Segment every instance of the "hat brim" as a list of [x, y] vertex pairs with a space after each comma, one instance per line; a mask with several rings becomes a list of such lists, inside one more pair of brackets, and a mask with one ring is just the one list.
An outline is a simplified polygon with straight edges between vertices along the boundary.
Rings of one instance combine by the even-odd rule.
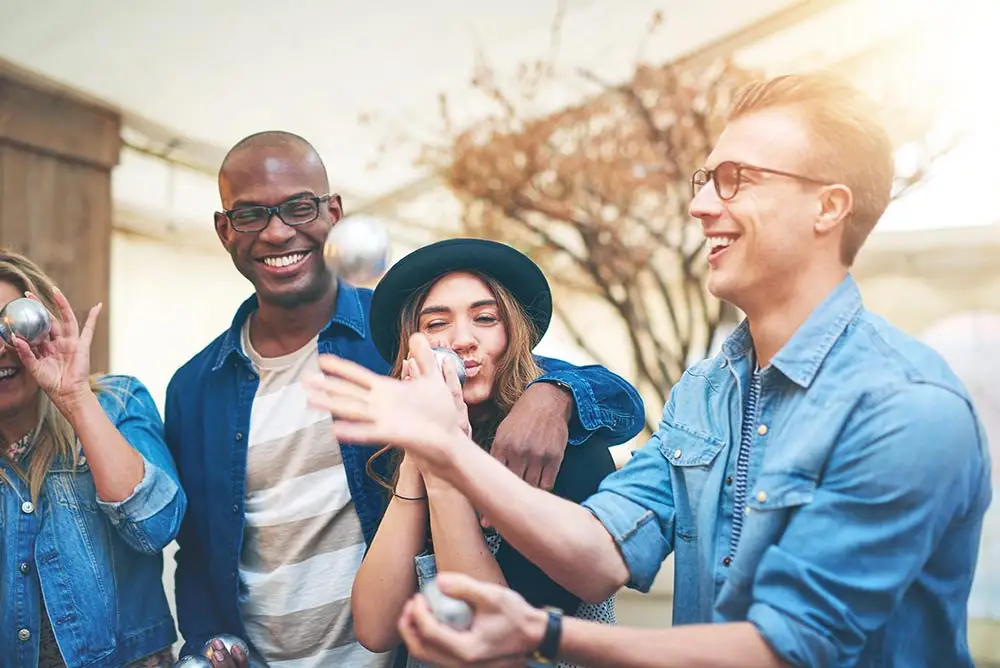
[[552, 302], [550, 286], [541, 269], [527, 256], [509, 245], [484, 239], [458, 238], [437, 242], [413, 251], [396, 262], [386, 273], [375, 288], [371, 304], [371, 335], [379, 354], [390, 364], [394, 363], [400, 344], [400, 315], [407, 300], [414, 292], [426, 284], [449, 273], [460, 271], [478, 272], [492, 278], [505, 287], [518, 302], [535, 327], [539, 341], [546, 332], [552, 318]]

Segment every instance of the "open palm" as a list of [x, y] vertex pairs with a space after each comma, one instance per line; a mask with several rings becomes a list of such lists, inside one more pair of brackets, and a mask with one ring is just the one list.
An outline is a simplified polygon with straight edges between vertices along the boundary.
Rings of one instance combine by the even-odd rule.
[[[87, 386], [90, 370], [90, 350], [97, 319], [103, 304], [99, 304], [90, 310], [82, 331], [72, 308], [64, 294], [55, 288], [54, 297], [59, 313], [54, 315], [51, 330], [47, 340], [33, 347], [21, 338], [15, 339], [13, 344], [25, 369], [57, 406]], [[29, 297], [39, 301], [35, 295], [28, 294]]]
[[[323, 375], [304, 380], [309, 389], [309, 406], [332, 413], [334, 420], [334, 431], [339, 441], [358, 444], [379, 444], [390, 443], [405, 450], [416, 459], [434, 466], [446, 465], [450, 457], [450, 437], [462, 422], [454, 389], [450, 389], [437, 364], [437, 360], [424, 335], [416, 334], [411, 338], [412, 372], [409, 380], [399, 380], [377, 374], [353, 362], [331, 355], [320, 355], [319, 365]], [[456, 374], [451, 369], [452, 385], [459, 388]]]

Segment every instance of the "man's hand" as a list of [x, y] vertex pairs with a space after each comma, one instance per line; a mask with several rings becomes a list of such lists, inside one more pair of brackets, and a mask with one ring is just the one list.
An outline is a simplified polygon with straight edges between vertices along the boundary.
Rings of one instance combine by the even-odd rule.
[[[388, 443], [406, 450], [421, 471], [441, 473], [453, 463], [453, 450], [456, 446], [460, 421], [455, 398], [439, 368], [437, 360], [424, 334], [414, 334], [410, 341], [411, 356], [417, 371], [410, 380], [403, 381], [377, 374], [351, 361], [331, 355], [320, 355], [319, 365], [324, 375], [304, 378], [303, 383], [309, 388], [307, 400], [311, 407], [329, 411], [334, 419], [334, 434], [340, 442], [375, 445]], [[457, 384], [457, 375], [450, 382]]]
[[420, 660], [433, 665], [445, 667], [474, 665], [505, 666], [524, 666], [526, 657], [533, 653], [540, 644], [547, 625], [547, 614], [532, 607], [516, 592], [496, 584], [480, 582], [464, 574], [442, 573], [436, 581], [443, 594], [469, 602], [475, 610], [472, 626], [466, 631], [457, 631], [441, 623], [435, 618], [423, 596], [419, 594], [406, 604], [399, 622], [400, 633], [411, 655]]
[[249, 657], [244, 654], [239, 646], [234, 646], [231, 654], [220, 639], [215, 639], [212, 644], [212, 653], [210, 659], [214, 668], [249, 668]]
[[573, 398], [569, 393], [552, 383], [538, 382], [530, 386], [515, 404], [499, 426], [490, 453], [516, 474], [532, 485], [547, 490], [552, 490], [563, 459], [568, 442], [568, 424], [573, 408]]

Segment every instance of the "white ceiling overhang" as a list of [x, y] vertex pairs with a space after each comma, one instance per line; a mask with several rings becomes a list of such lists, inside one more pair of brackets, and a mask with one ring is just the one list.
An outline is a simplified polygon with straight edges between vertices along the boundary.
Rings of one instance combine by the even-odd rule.
[[[828, 65], [863, 55], [880, 43], [932, 22], [948, 8], [953, 16], [956, 4], [935, 0], [704, 0], [698, 3], [595, 0], [515, 0], [505, 3], [436, 0], [432, 3], [326, 0], [299, 0], [283, 4], [258, 0], [174, 0], [169, 3], [122, 3], [111, 0], [36, 0], [0, 4], [0, 57], [105, 102], [123, 111], [125, 149], [113, 179], [117, 226], [187, 243], [215, 243], [209, 222], [218, 202], [214, 173], [227, 148], [247, 134], [266, 129], [285, 129], [301, 134], [315, 144], [327, 163], [333, 188], [343, 195], [348, 211], [365, 210], [391, 219], [395, 235], [414, 245], [456, 216], [454, 204], [432, 176], [413, 165], [420, 142], [441, 137], [439, 97], [446, 94], [453, 117], [467, 123], [490, 112], [490, 103], [469, 85], [480, 53], [504, 76], [513, 77], [518, 65], [545, 57], [552, 50], [554, 17], [563, 11], [554, 59], [559, 81], [536, 109], [539, 113], [570, 104], [598, 91], [575, 73], [584, 68], [611, 82], [626, 79], [639, 55], [652, 62], [734, 53], [745, 64], [774, 69]], [[646, 26], [655, 11], [663, 11], [664, 26], [643, 43]]]

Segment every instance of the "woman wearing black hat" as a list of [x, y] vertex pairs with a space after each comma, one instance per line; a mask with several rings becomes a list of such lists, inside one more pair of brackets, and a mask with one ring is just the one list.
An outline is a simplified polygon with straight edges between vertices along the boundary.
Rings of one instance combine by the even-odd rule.
[[[430, 245], [406, 256], [386, 274], [375, 290], [371, 307], [373, 338], [382, 356], [393, 365], [392, 375], [406, 379], [421, 373], [407, 351], [407, 341], [416, 331], [425, 334], [433, 345], [453, 349], [464, 361], [466, 382], [460, 386], [455, 370], [445, 365], [444, 372], [458, 404], [464, 404], [462, 429], [488, 450], [500, 422], [530, 383], [543, 374], [532, 351], [547, 329], [552, 314], [551, 293], [543, 273], [527, 256], [506, 245], [482, 240], [458, 239]], [[477, 578], [509, 586], [537, 606], [554, 606], [569, 614], [614, 624], [614, 598], [597, 605], [586, 604], [557, 584], [489, 529], [483, 530], [477, 513], [463, 496], [442, 481], [423, 474], [408, 457], [393, 465], [393, 479], [384, 483], [394, 496], [355, 580], [352, 599], [356, 637], [372, 651], [386, 651], [401, 643], [396, 624], [405, 603], [423, 580], [433, 577], [438, 569], [464, 572]], [[595, 492], [601, 480], [615, 468], [607, 443], [593, 438], [583, 444], [568, 447], [552, 493], [579, 502]], [[389, 457], [390, 446], [376, 455]], [[565, 421], [566, 415], [552, 415], [552, 419]]]

